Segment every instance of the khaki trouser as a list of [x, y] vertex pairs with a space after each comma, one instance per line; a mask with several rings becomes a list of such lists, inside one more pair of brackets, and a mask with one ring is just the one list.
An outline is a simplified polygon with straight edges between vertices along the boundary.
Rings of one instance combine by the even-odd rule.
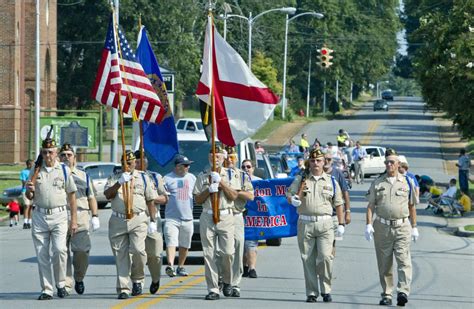
[[203, 212], [200, 217], [200, 233], [205, 264], [205, 274], [208, 291], [209, 292], [219, 293], [218, 282], [218, 277], [217, 258], [216, 256], [217, 250], [220, 250], [222, 265], [221, 273], [224, 283], [230, 284], [232, 280], [232, 266], [234, 251], [234, 216], [231, 214], [219, 216], [221, 221], [214, 225], [212, 215]]
[[[61, 288], [65, 287], [66, 272], [67, 250], [66, 242], [68, 226], [67, 212], [63, 211], [52, 215], [47, 215], [35, 210], [32, 214], [32, 237], [38, 261], [39, 276], [42, 292], [52, 296], [53, 294], [53, 285], [52, 280], [51, 265], [53, 266], [54, 278], [57, 288]], [[51, 248], [52, 256], [50, 256], [50, 246]]]
[[402, 292], [409, 295], [412, 276], [412, 269], [410, 248], [411, 240], [411, 226], [408, 219], [401, 226], [395, 227], [383, 224], [376, 219], [374, 223], [374, 239], [380, 282], [382, 286], [382, 295], [391, 298], [393, 289], [393, 255], [397, 262], [398, 283], [397, 288], [397, 292]]
[[[147, 234], [145, 241], [145, 249], [147, 257], [147, 263], [151, 278], [154, 283], [159, 282], [161, 275], [161, 271], [162, 261], [161, 256], [163, 249], [163, 242], [162, 227], [161, 218], [157, 218], [157, 232], [151, 235]], [[140, 263], [140, 255], [133, 254], [132, 259], [131, 278], [133, 282], [140, 282], [144, 286], [144, 280], [145, 276], [143, 267], [139, 267]]]
[[309, 222], [301, 220], [298, 221], [298, 233], [297, 238], [303, 264], [306, 292], [307, 296], [313, 295], [319, 297], [318, 280], [318, 275], [321, 283], [321, 294], [327, 294], [331, 292], [331, 285], [332, 273], [331, 264], [333, 259], [332, 252], [334, 237], [334, 228], [332, 219], [327, 219], [317, 222]]
[[[82, 282], [86, 274], [89, 264], [89, 254], [91, 247], [90, 233], [89, 231], [90, 225], [89, 220], [90, 218], [89, 211], [83, 210], [77, 211], [77, 218], [78, 230], [75, 234], [71, 236], [68, 230], [67, 249], [67, 254], [66, 289], [71, 290], [74, 284], [74, 281], [78, 282]], [[71, 257], [71, 250], [73, 254]]]
[[[234, 249], [235, 249], [232, 266], [232, 276], [231, 285], [235, 288], [240, 290], [239, 286], [242, 279], [243, 269], [244, 242], [244, 225], [243, 214], [234, 214]], [[221, 259], [222, 254], [219, 249], [218, 254], [218, 263], [219, 275], [222, 276], [223, 262], [222, 257]]]
[[[121, 292], [130, 293], [129, 283], [131, 268], [131, 259], [130, 255], [136, 254], [139, 257], [135, 260], [137, 269], [144, 269], [147, 258], [145, 248], [145, 240], [147, 232], [147, 216], [143, 211], [140, 215], [136, 215], [130, 220], [119, 218], [113, 215], [110, 217], [109, 224], [109, 237], [111, 248], [116, 260], [117, 278], [116, 288], [119, 295]], [[145, 278], [137, 278], [136, 280], [141, 282]]]
[[354, 161], [354, 165], [355, 179], [357, 183], [365, 181], [364, 180], [365, 175], [364, 170], [364, 161], [362, 160], [358, 160], [360, 161]]

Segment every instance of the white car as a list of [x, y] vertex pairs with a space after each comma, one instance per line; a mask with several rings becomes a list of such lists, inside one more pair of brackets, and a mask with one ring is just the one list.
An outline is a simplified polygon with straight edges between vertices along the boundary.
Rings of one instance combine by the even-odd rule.
[[204, 133], [204, 128], [202, 122], [202, 120], [198, 118], [183, 118], [178, 120], [176, 124], [177, 132], [180, 133]]
[[[385, 172], [386, 168], [385, 163], [385, 152], [386, 148], [378, 146], [360, 146], [366, 150], [367, 156], [363, 161], [364, 171], [365, 176], [369, 177], [372, 175], [379, 175]], [[351, 167], [351, 176], [354, 177], [354, 165], [352, 162]], [[406, 162], [406, 157], [400, 154], [400, 160], [404, 159]], [[350, 152], [352, 154], [354, 147], [347, 148]]]
[[95, 191], [97, 203], [99, 208], [103, 208], [107, 205], [108, 201], [104, 194], [104, 189], [107, 179], [112, 175], [118, 170], [121, 169], [121, 165], [111, 162], [77, 162], [77, 168], [87, 172], [92, 181]]

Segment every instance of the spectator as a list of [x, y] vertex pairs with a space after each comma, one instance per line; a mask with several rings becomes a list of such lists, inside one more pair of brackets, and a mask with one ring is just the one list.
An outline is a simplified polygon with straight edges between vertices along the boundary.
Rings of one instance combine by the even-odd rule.
[[430, 186], [434, 186], [434, 182], [432, 178], [426, 175], [420, 175], [422, 176], [416, 175], [415, 176], [420, 186], [420, 194], [422, 195], [430, 191]]
[[262, 146], [260, 141], [256, 141], [255, 144], [255, 149], [256, 153], [265, 153], [265, 149]]
[[446, 197], [453, 198], [453, 200], [456, 196], [457, 190], [456, 184], [457, 184], [456, 178], [455, 180], [454, 178], [450, 180], [448, 189], [447, 190], [447, 191], [442, 194], [441, 197]]
[[289, 145], [287, 147], [287, 152], [290, 153], [300, 153], [299, 148], [296, 144], [294, 140], [295, 139], [291, 139]]
[[302, 133], [301, 136], [299, 148], [300, 148], [300, 152], [305, 152], [309, 151], [309, 144], [307, 139], [307, 135], [306, 133]]
[[462, 190], [460, 190], [461, 196], [459, 200], [459, 204], [460, 204], [463, 206], [464, 212], [468, 212], [471, 211], [472, 203], [472, 202], [468, 194]]
[[367, 157], [367, 153], [365, 149], [361, 147], [361, 145], [359, 141], [357, 141], [355, 147], [352, 152], [352, 159], [354, 163], [355, 175], [355, 176], [356, 183], [363, 183], [364, 179], [364, 159]]
[[9, 210], [10, 214], [9, 213], [10, 221], [10, 227], [13, 227], [13, 223], [16, 227], [18, 225], [20, 209], [20, 206], [17, 199], [13, 198], [7, 205], [7, 209]]
[[465, 192], [469, 192], [469, 185], [468, 181], [469, 177], [469, 170], [471, 166], [469, 155], [467, 154], [465, 149], [461, 149], [460, 152], [458, 161], [456, 165], [459, 169], [459, 183], [460, 189], [464, 191]]
[[297, 158], [297, 162], [298, 162], [297, 166], [293, 167], [290, 172], [289, 176], [292, 177], [296, 176], [297, 175], [302, 171], [305, 169], [305, 162], [303, 156], [298, 156]]
[[316, 138], [314, 141], [313, 146], [312, 144], [312, 149], [315, 150], [321, 150], [321, 142]]
[[33, 160], [29, 159], [26, 162], [26, 168], [21, 171], [20, 175], [20, 179], [22, 183], [22, 195], [23, 205], [25, 206], [24, 213], [24, 220], [23, 229], [30, 229], [31, 227], [31, 207], [32, 201], [27, 198], [26, 197], [26, 183], [29, 179], [30, 171], [32, 168], [33, 164]]
[[175, 271], [173, 267], [176, 251], [176, 247], [178, 247], [179, 253], [178, 266], [175, 272], [181, 276], [188, 276], [184, 266], [191, 243], [194, 228], [193, 223], [193, 198], [192, 194], [196, 181], [196, 177], [189, 172], [190, 164], [194, 162], [189, 160], [186, 156], [178, 155], [175, 160], [175, 167], [173, 172], [171, 172], [164, 177], [165, 186], [169, 193], [169, 199], [165, 211], [164, 235], [167, 247], [166, 249], [168, 265], [166, 268], [166, 274], [174, 276]]

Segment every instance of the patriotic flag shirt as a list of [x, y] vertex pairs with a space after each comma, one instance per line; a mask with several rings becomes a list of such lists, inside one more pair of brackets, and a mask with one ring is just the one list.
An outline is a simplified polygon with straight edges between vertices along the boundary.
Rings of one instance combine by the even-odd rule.
[[169, 193], [169, 200], [165, 208], [165, 218], [168, 219], [188, 221], [193, 219], [193, 190], [196, 182], [196, 178], [192, 173], [188, 173], [183, 177], [176, 175], [173, 171], [164, 177], [165, 187]]

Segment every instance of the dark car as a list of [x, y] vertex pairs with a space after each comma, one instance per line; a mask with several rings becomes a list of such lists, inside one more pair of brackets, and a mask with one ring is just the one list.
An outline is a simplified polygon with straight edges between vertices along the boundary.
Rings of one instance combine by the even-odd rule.
[[18, 186], [17, 186], [5, 189], [0, 197], [0, 204], [5, 206], [11, 201], [14, 199], [17, 199], [21, 206], [21, 212], [23, 209], [23, 205], [22, 190], [22, 186], [20, 185]]
[[393, 101], [394, 99], [392, 92], [390, 90], [386, 90], [381, 93], [381, 95], [382, 99], [387, 100]]
[[374, 101], [373, 110], [375, 111], [379, 110], [383, 110], [387, 111], [389, 110], [389, 106], [387, 101], [382, 99], [381, 99]]

